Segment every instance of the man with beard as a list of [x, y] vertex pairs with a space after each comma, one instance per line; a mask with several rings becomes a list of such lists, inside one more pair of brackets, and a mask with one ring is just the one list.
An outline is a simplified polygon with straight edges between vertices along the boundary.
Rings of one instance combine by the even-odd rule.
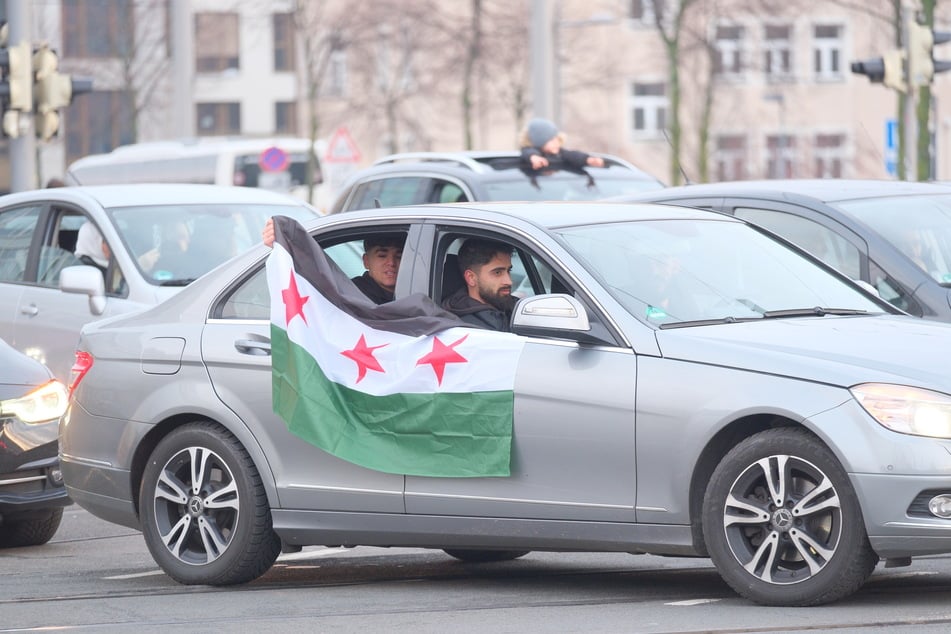
[[511, 295], [512, 285], [511, 274], [513, 248], [503, 243], [471, 237], [463, 243], [458, 254], [458, 260], [465, 284], [443, 302], [443, 308], [458, 315], [462, 320], [475, 326], [509, 332], [511, 313], [517, 300]]

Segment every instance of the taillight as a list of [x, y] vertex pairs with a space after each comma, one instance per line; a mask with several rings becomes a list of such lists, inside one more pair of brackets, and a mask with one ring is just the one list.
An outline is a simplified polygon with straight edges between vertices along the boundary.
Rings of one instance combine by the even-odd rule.
[[90, 353], [83, 351], [76, 351], [75, 356], [75, 361], [71, 369], [71, 374], [69, 386], [69, 395], [71, 395], [93, 364], [93, 358]]

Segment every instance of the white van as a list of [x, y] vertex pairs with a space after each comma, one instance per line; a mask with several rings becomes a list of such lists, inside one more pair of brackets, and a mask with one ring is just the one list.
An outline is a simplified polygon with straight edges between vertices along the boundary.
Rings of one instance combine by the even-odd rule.
[[[132, 183], [194, 183], [256, 187], [289, 194], [301, 199], [307, 199], [307, 154], [311, 144], [308, 139], [288, 137], [260, 138], [243, 138], [201, 137], [196, 139], [140, 143], [121, 146], [108, 153], [87, 156], [77, 160], [68, 167], [65, 178], [66, 185], [90, 185]], [[321, 176], [319, 163], [325, 150], [326, 143], [321, 139], [313, 146], [319, 165], [314, 176], [315, 190], [312, 204], [322, 212], [329, 206], [331, 195]]]

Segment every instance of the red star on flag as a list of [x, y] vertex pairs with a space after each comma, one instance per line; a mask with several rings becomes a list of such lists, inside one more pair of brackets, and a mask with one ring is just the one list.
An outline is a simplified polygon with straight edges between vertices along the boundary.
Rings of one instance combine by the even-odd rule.
[[350, 350], [346, 350], [340, 353], [358, 364], [358, 374], [356, 384], [364, 379], [368, 369], [385, 373], [378, 361], [373, 355], [374, 350], [384, 347], [389, 344], [384, 344], [372, 347], [368, 347], [366, 343], [365, 336], [361, 334], [360, 338], [354, 348]]
[[286, 322], [288, 325], [295, 316], [299, 315], [306, 325], [306, 318], [303, 313], [303, 307], [311, 297], [300, 296], [296, 282], [296, 278], [292, 270], [290, 274], [289, 287], [281, 292], [282, 299], [285, 305], [286, 315]]
[[418, 360], [417, 366], [427, 364], [431, 365], [436, 375], [438, 384], [440, 385], [444, 374], [445, 366], [450, 363], [464, 363], [469, 361], [453, 349], [465, 340], [469, 335], [465, 335], [453, 343], [447, 346], [436, 337], [433, 338], [433, 350]]

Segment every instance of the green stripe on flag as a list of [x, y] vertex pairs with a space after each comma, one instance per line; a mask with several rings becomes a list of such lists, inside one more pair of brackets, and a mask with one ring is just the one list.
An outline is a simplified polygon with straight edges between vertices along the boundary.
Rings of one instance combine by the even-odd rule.
[[398, 394], [375, 396], [345, 387], [328, 379], [308, 351], [289, 340], [286, 331], [271, 324], [272, 379], [273, 410], [287, 423], [290, 432], [340, 458], [367, 468], [389, 473], [433, 477], [466, 477], [509, 476], [513, 420], [513, 394], [511, 390], [469, 393]]

